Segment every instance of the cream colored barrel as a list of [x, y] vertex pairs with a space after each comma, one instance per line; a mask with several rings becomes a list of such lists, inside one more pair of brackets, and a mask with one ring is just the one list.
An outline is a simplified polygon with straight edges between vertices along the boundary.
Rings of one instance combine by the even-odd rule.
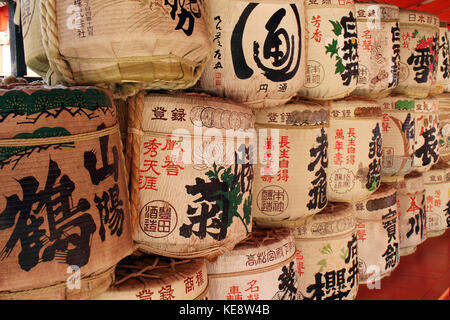
[[61, 80], [69, 84], [94, 84], [111, 89], [115, 93], [115, 97], [124, 99], [135, 94], [141, 89], [183, 89], [194, 86], [212, 53], [211, 35], [208, 24], [209, 16], [204, 0], [187, 2], [158, 0], [154, 1], [118, 0], [44, 0], [40, 2], [43, 45], [52, 68]]
[[396, 189], [382, 182], [380, 187], [369, 199], [353, 204], [356, 215], [357, 223], [356, 233], [358, 241], [359, 279], [360, 283], [372, 283], [378, 281], [387, 276], [398, 266], [400, 261], [399, 248], [400, 239], [396, 195]]
[[292, 233], [289, 229], [266, 229], [254, 228], [250, 237], [239, 243], [233, 250], [226, 253], [213, 262], [207, 262], [207, 268], [210, 281], [209, 298], [213, 300], [296, 300], [298, 293], [298, 283], [297, 264], [295, 258], [295, 245]]
[[324, 100], [339, 99], [347, 96], [356, 89], [358, 74], [358, 42], [355, 6], [353, 0], [346, 1], [334, 0], [323, 1], [305, 0], [307, 33], [307, 48], [306, 79], [303, 88], [299, 91], [300, 96], [312, 99]]
[[348, 202], [359, 201], [366, 198], [378, 188], [380, 181], [382, 150], [382, 140], [381, 123], [382, 117], [380, 104], [374, 100], [352, 97], [331, 102], [328, 156], [329, 160], [327, 194], [328, 200]]
[[299, 299], [306, 300], [348, 300], [355, 299], [358, 291], [358, 252], [355, 214], [351, 205], [347, 203], [329, 203], [325, 209], [311, 218], [305, 225], [293, 229], [296, 247], [296, 255], [299, 277]]
[[439, 100], [439, 158], [444, 162], [450, 162], [450, 93], [444, 93], [434, 97]]
[[235, 101], [256, 109], [282, 105], [294, 97], [303, 85], [305, 77], [304, 73], [306, 58], [305, 28], [304, 7], [303, 0], [280, 0], [236, 1], [208, 0], [211, 11], [210, 23], [213, 35], [213, 57], [206, 67], [198, 84], [197, 89]]
[[439, 18], [435, 15], [424, 12], [401, 9], [399, 17], [402, 42], [400, 49], [400, 59], [401, 63], [399, 84], [394, 90], [394, 92], [407, 95], [414, 98], [426, 98], [430, 92], [432, 86], [436, 81], [438, 62], [437, 47], [437, 43], [439, 35]]
[[254, 117], [250, 109], [218, 98], [194, 94], [141, 94], [129, 99], [129, 122], [127, 146], [127, 158], [130, 159], [131, 203], [134, 228], [134, 240], [139, 250], [157, 255], [180, 258], [214, 257], [231, 249], [251, 233], [251, 215], [254, 153]]
[[415, 253], [417, 246], [426, 240], [426, 232], [425, 199], [424, 179], [422, 174], [414, 171], [402, 177], [393, 177], [383, 176], [383, 181], [397, 189], [397, 198], [399, 219], [400, 239], [400, 255], [403, 256]]
[[434, 237], [442, 235], [447, 229], [448, 222], [450, 183], [450, 165], [443, 162], [439, 162], [432, 167], [430, 171], [424, 173], [425, 197], [425, 206], [427, 233], [428, 237]]
[[358, 42], [359, 70], [357, 86], [353, 94], [375, 98], [379, 98], [387, 96], [398, 84], [400, 67], [400, 52], [401, 38], [399, 24], [399, 9], [396, 5], [383, 4], [372, 2], [366, 2], [364, 3], [355, 3], [358, 34]]
[[437, 72], [436, 84], [432, 87], [431, 94], [440, 94], [444, 92], [444, 87], [450, 84], [450, 70], [449, 66], [450, 62], [450, 47], [448, 33], [447, 22], [443, 21], [440, 21], [439, 35], [438, 44], [439, 44], [438, 51], [438, 63], [436, 72]]
[[382, 170], [380, 174], [390, 176], [405, 175], [412, 171], [413, 167], [415, 140], [415, 124], [416, 118], [414, 101], [406, 96], [391, 96], [377, 100], [382, 107], [383, 116], [382, 117], [382, 138], [383, 142], [382, 146], [383, 150], [382, 165]]
[[259, 137], [259, 158], [255, 168], [255, 177], [253, 194], [252, 216], [256, 224], [268, 227], [292, 225], [303, 218], [319, 212], [326, 206], [327, 202], [328, 139], [329, 115], [329, 108], [319, 104], [296, 100], [281, 107], [261, 110], [256, 111], [256, 125]]
[[438, 163], [440, 151], [439, 140], [439, 100], [434, 97], [430, 96], [423, 99], [414, 99], [416, 117], [415, 130], [415, 141], [413, 166], [416, 171], [421, 172], [425, 172], [429, 170], [433, 164]]
[[111, 93], [92, 87], [54, 87], [38, 85], [17, 84], [0, 87], [0, 291], [0, 299], [41, 300], [75, 300], [92, 298], [107, 290], [114, 278], [114, 268], [117, 263], [132, 252], [133, 246], [127, 185], [116, 110]]
[[95, 298], [95, 300], [201, 300], [208, 299], [209, 283], [205, 259], [174, 259], [157, 256], [145, 255], [136, 254], [129, 256], [121, 261], [117, 266], [115, 272], [115, 281], [107, 291]]

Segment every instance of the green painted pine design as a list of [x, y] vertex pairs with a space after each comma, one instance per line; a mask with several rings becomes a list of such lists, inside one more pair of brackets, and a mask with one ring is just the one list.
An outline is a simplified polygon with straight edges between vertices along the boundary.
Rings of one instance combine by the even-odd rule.
[[395, 109], [398, 110], [414, 110], [415, 106], [415, 104], [414, 100], [398, 100], [397, 102], [396, 100]]
[[[336, 63], [335, 66], [335, 74], [341, 74], [345, 72], [345, 67], [342, 61], [342, 59], [339, 55], [339, 50], [338, 41], [335, 39], [333, 39], [332, 42], [325, 46], [326, 51], [325, 52], [327, 55], [329, 52], [332, 59], [335, 54]], [[342, 27], [339, 21], [335, 21], [329, 20], [333, 27], [333, 32], [336, 36], [340, 36], [342, 32]]]
[[321, 253], [324, 254], [331, 254], [333, 252], [332, 248], [330, 244], [325, 245], [321, 250]]
[[327, 267], [327, 264], [326, 259], [323, 259], [321, 260], [316, 264], [320, 266], [320, 268], [318, 272], [321, 273], [323, 269]]

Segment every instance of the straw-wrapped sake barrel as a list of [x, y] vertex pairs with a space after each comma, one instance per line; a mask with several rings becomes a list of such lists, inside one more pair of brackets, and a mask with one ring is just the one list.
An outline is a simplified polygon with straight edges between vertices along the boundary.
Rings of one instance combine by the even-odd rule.
[[281, 107], [261, 110], [256, 111], [256, 126], [259, 133], [259, 149], [259, 160], [255, 166], [255, 176], [252, 218], [259, 225], [283, 227], [287, 222], [289, 226], [305, 217], [317, 213], [326, 206], [327, 200], [328, 142], [329, 108], [316, 103], [295, 100]]
[[415, 171], [421, 172], [425, 172], [429, 170], [433, 164], [438, 163], [440, 151], [439, 140], [439, 100], [434, 97], [430, 96], [428, 98], [420, 99], [410, 99], [409, 102], [414, 101], [414, 105], [416, 117], [415, 130], [415, 141], [413, 166]]
[[357, 219], [356, 232], [358, 243], [359, 277], [360, 283], [372, 283], [381, 279], [390, 274], [398, 265], [400, 261], [399, 248], [400, 239], [399, 232], [399, 223], [397, 209], [396, 192], [395, 188], [384, 183], [382, 183], [379, 189], [371, 195], [369, 199], [353, 204]]
[[114, 277], [114, 267], [120, 260], [132, 252], [132, 239], [127, 186], [125, 181], [124, 164], [115, 109], [110, 93], [93, 87], [62, 87], [32, 86], [23, 84], [0, 87], [0, 299], [87, 299], [95, 296], [108, 289]]
[[429, 13], [410, 10], [400, 9], [399, 19], [400, 23], [401, 38], [400, 55], [400, 76], [398, 86], [393, 90], [401, 94], [405, 94], [414, 98], [423, 98], [427, 97], [433, 84], [436, 80], [436, 70], [438, 66], [438, 54], [439, 18], [435, 15]]
[[440, 21], [439, 34], [438, 45], [439, 43], [438, 52], [438, 63], [436, 73], [436, 84], [432, 88], [430, 93], [435, 94], [440, 94], [444, 92], [444, 87], [450, 84], [450, 48], [449, 37], [448, 33], [447, 22], [443, 21]]
[[252, 108], [275, 107], [283, 104], [295, 96], [304, 83], [305, 55], [305, 30], [304, 5], [302, 0], [281, 0], [235, 1], [209, 0], [211, 15], [210, 21], [213, 37], [213, 56], [201, 77], [198, 86], [203, 91], [245, 104]]
[[426, 223], [428, 237], [433, 237], [442, 235], [446, 231], [448, 223], [448, 218], [450, 202], [449, 203], [450, 183], [450, 165], [443, 162], [439, 162], [432, 167], [431, 170], [423, 174], [424, 178], [425, 196], [425, 201]]
[[211, 54], [212, 46], [208, 11], [203, 0], [189, 2], [156, 0], [152, 1], [122, 0], [44, 0], [40, 3], [43, 44], [52, 68], [61, 80], [69, 84], [95, 84], [110, 88], [118, 99], [133, 95], [140, 89], [182, 89], [194, 86]]
[[306, 76], [305, 84], [298, 94], [304, 97], [321, 100], [339, 99], [347, 96], [356, 89], [358, 74], [358, 42], [355, 7], [353, 0], [344, 1], [336, 0], [319, 1], [315, 0], [305, 0], [307, 32], [307, 49]]
[[417, 246], [426, 240], [426, 231], [425, 198], [424, 179], [422, 174], [414, 171], [404, 176], [383, 176], [383, 182], [397, 189], [397, 197], [399, 221], [400, 239], [400, 255], [403, 256], [415, 253]]
[[251, 215], [254, 154], [254, 117], [250, 109], [217, 98], [194, 94], [150, 94], [145, 97], [142, 91], [138, 96], [129, 99], [129, 133], [127, 143], [127, 156], [131, 161], [131, 203], [134, 231], [134, 240], [139, 250], [159, 255], [180, 258], [206, 257], [211, 258], [231, 249], [251, 233]]
[[399, 8], [394, 5], [370, 2], [363, 3], [355, 3], [358, 35], [359, 74], [357, 86], [353, 94], [375, 98], [385, 97], [397, 86], [399, 78], [400, 56], [400, 47]]
[[380, 104], [374, 100], [352, 97], [331, 102], [329, 135], [328, 136], [329, 143], [328, 156], [329, 160], [327, 193], [328, 201], [359, 201], [367, 197], [378, 188], [380, 181], [382, 150], [382, 140], [381, 123], [382, 117]]
[[264, 229], [254, 228], [250, 237], [239, 243], [233, 250], [222, 255], [215, 262], [207, 262], [207, 268], [210, 281], [209, 298], [213, 300], [296, 300], [298, 292], [298, 283], [297, 264], [295, 258], [295, 245], [292, 233], [289, 229]]
[[415, 118], [414, 101], [405, 96], [394, 96], [396, 95], [376, 100], [382, 105], [382, 138], [383, 144], [382, 169], [381, 174], [391, 176], [404, 175], [412, 171], [413, 167], [415, 140]]
[[132, 255], [122, 260], [117, 266], [115, 272], [115, 280], [111, 287], [105, 292], [97, 297], [96, 300], [202, 300], [208, 298], [208, 293], [209, 283], [205, 259], [186, 259], [182, 260], [157, 256], [143, 255]]
[[355, 214], [351, 205], [347, 203], [334, 203], [330, 202], [324, 210], [313, 216], [304, 226], [293, 228], [296, 248], [296, 258], [298, 266], [299, 282], [299, 299], [306, 300], [344, 300], [355, 299], [358, 289], [359, 282], [358, 277], [358, 252]]
[[435, 96], [439, 103], [439, 144], [439, 158], [444, 162], [450, 162], [450, 93], [444, 93]]

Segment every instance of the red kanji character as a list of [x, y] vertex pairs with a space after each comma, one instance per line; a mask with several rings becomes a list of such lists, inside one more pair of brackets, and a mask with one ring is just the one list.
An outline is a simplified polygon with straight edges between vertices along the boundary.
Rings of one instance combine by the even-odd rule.
[[197, 272], [196, 275], [196, 284], [199, 286], [201, 286], [204, 282], [203, 274], [201, 270]]
[[194, 290], [194, 282], [193, 277], [188, 277], [184, 280], [185, 286], [185, 292], [187, 293]]
[[251, 293], [259, 292], [259, 286], [256, 286], [257, 280], [253, 280], [247, 283], [250, 286], [244, 291], [249, 291], [249, 289]]
[[289, 166], [289, 160], [283, 159], [279, 161], [279, 166], [280, 170], [282, 168], [288, 168]]
[[367, 51], [371, 51], [372, 47], [372, 43], [371, 40], [363, 40], [362, 43], [362, 49]]
[[151, 296], [155, 293], [148, 289], [143, 289], [145, 290], [141, 290], [136, 296], [139, 300], [152, 300]]
[[184, 150], [185, 149], [181, 148], [181, 144], [182, 140], [178, 140], [166, 139], [166, 143], [164, 147], [161, 150], [173, 151], [175, 149], [181, 149], [182, 152], [184, 152]]
[[336, 132], [335, 139], [343, 139], [341, 140], [345, 139], [343, 131], [343, 129], [337, 129]]
[[313, 34], [311, 38], [312, 39], [317, 42], [320, 43], [323, 35], [321, 31], [318, 29], [316, 29]]
[[160, 293], [160, 299], [163, 300], [171, 300], [176, 297], [174, 295], [173, 297], [174, 288], [173, 290], [171, 285], [168, 285], [164, 286], [157, 292]]
[[372, 39], [372, 35], [370, 34], [370, 30], [364, 30], [363, 34], [360, 36], [366, 39]]
[[288, 136], [281, 136], [280, 147], [281, 148], [285, 148], [290, 149], [288, 138]]
[[415, 200], [416, 198], [416, 196], [412, 197], [410, 197], [411, 203], [410, 207], [405, 211], [407, 212], [411, 212], [415, 213], [416, 211], [420, 211], [420, 209], [417, 205]]
[[337, 165], [342, 165], [344, 161], [343, 160], [343, 155], [339, 152], [335, 154], [334, 159], [334, 164]]
[[273, 141], [271, 137], [269, 137], [265, 139], [265, 143], [264, 148], [266, 150], [270, 150], [272, 149]]
[[142, 169], [139, 171], [144, 173], [148, 172], [150, 170], [151, 170], [157, 175], [161, 175], [155, 169], [157, 166], [158, 165], [158, 161], [154, 160], [144, 160], [143, 166], [148, 168], [144, 169], [146, 170]]
[[167, 175], [176, 176], [179, 174], [180, 170], [184, 170], [184, 168], [179, 165], [179, 163], [174, 164], [174, 159], [169, 157], [170, 156], [166, 156], [165, 164], [167, 165], [161, 167], [164, 168], [165, 168], [167, 173]]
[[139, 188], [140, 190], [144, 189], [147, 190], [151, 190], [158, 191], [156, 184], [157, 182], [157, 177], [145, 176], [145, 181], [141, 187], [142, 181], [143, 176], [140, 176], [139, 181]]
[[290, 150], [286, 149], [283, 149], [281, 150], [280, 151], [280, 157], [278, 158], [283, 159], [289, 159], [288, 151]]
[[339, 140], [336, 140], [335, 143], [335, 147], [334, 149], [338, 151], [338, 152], [342, 150], [343, 148], [343, 142]]
[[229, 292], [227, 295], [226, 300], [242, 300], [242, 294], [239, 290], [239, 287], [237, 286], [232, 286], [229, 288]]
[[346, 160], [346, 164], [354, 165], [355, 163], [355, 155], [353, 154], [349, 155], [347, 155]]
[[265, 182], [269, 182], [269, 183], [275, 178], [271, 175], [265, 175], [261, 176], [262, 181]]
[[349, 130], [347, 134], [349, 138], [356, 138], [355, 128], [349, 128]]
[[157, 139], [156, 138], [152, 140], [144, 143], [144, 147], [146, 150], [146, 152], [144, 152], [144, 155], [148, 155], [150, 152], [150, 157], [155, 157], [157, 154], [157, 150], [160, 145], [161, 147], [161, 143], [156, 143]]
[[321, 23], [321, 16], [319, 15], [317, 16], [312, 16], [311, 23], [315, 26], [313, 27], [319, 28]]
[[288, 171], [289, 170], [284, 169], [282, 170], [280, 170], [277, 175], [278, 177], [277, 181], [283, 180], [281, 181], [287, 182], [289, 178]]

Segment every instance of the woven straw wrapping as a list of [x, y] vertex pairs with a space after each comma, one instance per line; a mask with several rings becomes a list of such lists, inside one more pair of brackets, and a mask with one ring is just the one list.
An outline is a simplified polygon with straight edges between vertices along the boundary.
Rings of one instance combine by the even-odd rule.
[[434, 96], [439, 102], [439, 157], [442, 161], [446, 162], [450, 161], [450, 93], [444, 93]]
[[351, 205], [347, 203], [335, 203], [329, 202], [326, 208], [311, 219], [303, 226], [293, 229], [296, 247], [296, 257], [299, 275], [299, 298], [307, 300], [342, 300], [355, 299], [358, 289], [358, 256], [355, 214]]
[[134, 240], [139, 250], [165, 256], [182, 258], [205, 257], [212, 258], [223, 253], [248, 236], [251, 231], [251, 199], [253, 181], [254, 133], [254, 117], [249, 109], [220, 99], [198, 94], [150, 94], [146, 96], [142, 93], [135, 98], [129, 100], [129, 131], [127, 143], [127, 156], [131, 172], [131, 204], [134, 227]]
[[209, 0], [211, 15], [210, 23], [213, 35], [213, 46], [214, 56], [208, 64], [198, 84], [197, 89], [245, 104], [252, 108], [274, 107], [284, 104], [297, 93], [304, 83], [304, 73], [306, 58], [304, 7], [302, 0], [269, 0], [249, 1], [243, 0], [235, 1]]
[[444, 92], [444, 87], [450, 84], [450, 71], [449, 67], [450, 59], [450, 46], [448, 33], [447, 22], [443, 21], [440, 21], [439, 36], [439, 41], [438, 39], [439, 46], [438, 63], [436, 72], [437, 72], [435, 85], [432, 88], [430, 92], [432, 94], [440, 94]]
[[400, 57], [400, 46], [399, 11], [397, 6], [385, 4], [370, 3], [355, 3], [358, 35], [359, 74], [357, 86], [353, 94], [375, 98], [385, 97], [397, 86], [399, 77]]
[[417, 246], [426, 240], [427, 236], [425, 209], [425, 192], [423, 174], [414, 171], [404, 176], [383, 176], [383, 182], [397, 189], [397, 197], [399, 221], [400, 239], [400, 256], [408, 255], [416, 251]]
[[340, 99], [349, 95], [356, 88], [358, 73], [358, 41], [356, 29], [356, 15], [353, 1], [330, 0], [324, 5], [323, 1], [305, 0], [306, 12], [307, 44], [306, 81], [298, 95], [308, 98], [322, 100]]
[[370, 283], [380, 279], [388, 275], [398, 266], [400, 261], [399, 250], [399, 223], [397, 210], [396, 193], [396, 189], [383, 183], [382, 182], [379, 189], [371, 195], [369, 199], [352, 204], [356, 213], [357, 225], [356, 233], [358, 240], [359, 277], [360, 283]]
[[112, 90], [117, 98], [124, 98], [135, 94], [142, 89], [185, 89], [195, 84], [211, 54], [211, 36], [208, 24], [208, 11], [204, 1], [198, 1], [194, 4], [179, 6], [163, 0], [142, 1], [138, 0], [82, 0], [77, 4], [70, 0], [45, 0], [40, 2], [43, 43], [51, 67], [57, 74], [60, 79], [69, 84], [95, 84]]
[[150, 256], [135, 254], [124, 259], [117, 265], [115, 273], [116, 274], [115, 281], [112, 285], [109, 290], [95, 298], [97, 300], [199, 300], [208, 298], [209, 284], [205, 260], [203, 259], [191, 259], [181, 260], [156, 256]]
[[413, 170], [414, 151], [415, 143], [415, 131], [416, 115], [414, 111], [414, 100], [405, 96], [391, 96], [377, 100], [383, 108], [382, 127], [383, 150], [382, 175], [387, 175], [394, 176], [407, 174]]
[[132, 243], [128, 197], [125, 178], [124, 163], [117, 123], [115, 107], [110, 93], [91, 87], [63, 87], [29, 86], [24, 84], [5, 86], [0, 88], [0, 251], [0, 297], [7, 299], [84, 299], [92, 297], [106, 290], [113, 279], [113, 268], [118, 261], [132, 252]]
[[426, 225], [428, 237], [432, 237], [442, 235], [448, 227], [450, 219], [449, 216], [450, 180], [450, 166], [446, 163], [440, 162], [432, 166], [431, 170], [423, 174], [424, 178], [425, 196]]
[[[295, 100], [281, 107], [264, 109], [256, 111], [256, 126], [259, 132], [260, 148], [258, 161], [255, 167], [255, 178], [252, 216], [256, 223], [267, 226], [282, 226], [287, 222], [292, 226], [293, 222], [316, 213], [323, 209], [327, 205], [326, 187], [328, 164], [327, 150], [328, 146], [329, 107], [314, 103]], [[304, 181], [300, 186], [299, 181]]]
[[250, 237], [240, 242], [233, 250], [226, 253], [213, 262], [207, 262], [207, 268], [210, 279], [210, 287], [209, 296], [211, 300], [297, 300], [298, 284], [297, 264], [295, 258], [295, 245], [292, 233], [289, 229], [266, 229], [254, 228]]
[[355, 97], [350, 97], [345, 99], [331, 102], [329, 135], [328, 141], [329, 145], [328, 154], [329, 161], [327, 178], [328, 182], [327, 189], [327, 196], [329, 201], [339, 201], [348, 202], [359, 201], [366, 198], [378, 188], [380, 182], [382, 147], [381, 123], [382, 117], [380, 104], [374, 100]]
[[427, 97], [431, 89], [432, 85], [436, 83], [437, 69], [438, 65], [437, 61], [438, 57], [437, 42], [439, 35], [439, 18], [435, 15], [428, 13], [410, 10], [400, 9], [399, 21], [402, 38], [402, 44], [400, 50], [400, 58], [401, 62], [399, 83], [394, 92], [407, 95], [414, 98], [423, 98]]

